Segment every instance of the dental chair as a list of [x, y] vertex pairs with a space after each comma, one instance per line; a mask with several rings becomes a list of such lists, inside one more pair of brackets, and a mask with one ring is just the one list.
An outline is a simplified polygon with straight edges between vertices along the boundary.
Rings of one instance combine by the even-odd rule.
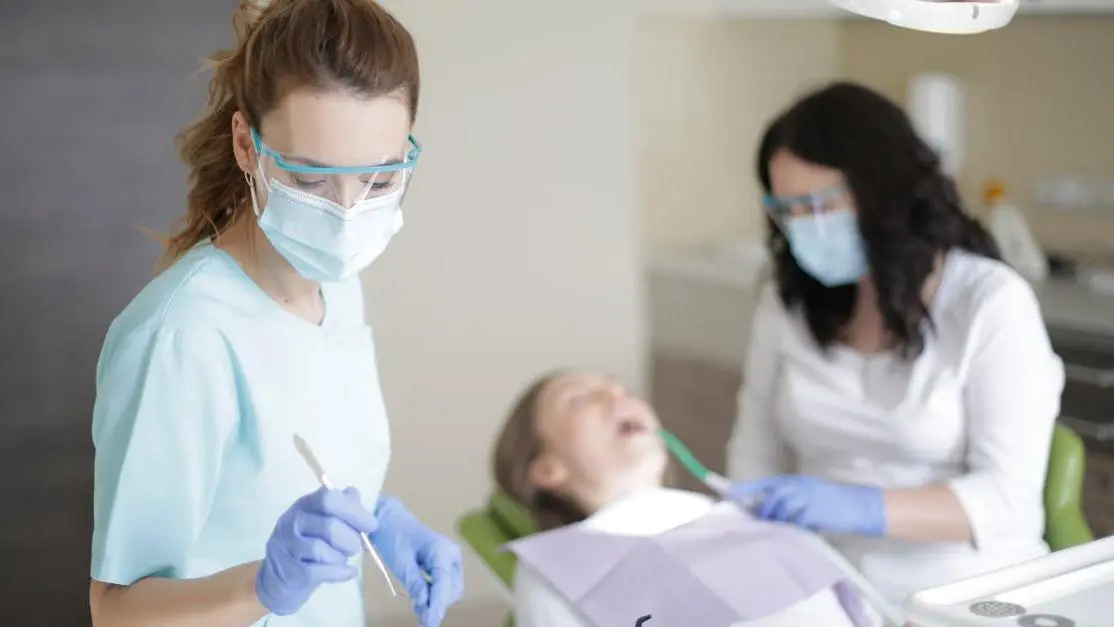
[[1045, 540], [1054, 552], [1094, 541], [1094, 535], [1083, 512], [1082, 502], [1084, 477], [1086, 469], [1086, 455], [1084, 445], [1080, 437], [1067, 426], [1057, 422], [1053, 435], [1044, 493], [1044, 502], [1046, 515]]
[[[1068, 427], [1058, 423], [1053, 435], [1044, 494], [1046, 518], [1045, 538], [1053, 552], [1093, 541], [1094, 537], [1082, 511], [1082, 496], [1086, 457], [1084, 446], [1078, 435]], [[457, 533], [493, 574], [505, 587], [509, 598], [513, 598], [513, 584], [516, 559], [512, 553], [501, 549], [506, 543], [536, 532], [537, 528], [531, 516], [523, 507], [501, 492], [495, 491], [483, 508], [466, 513], [457, 522]], [[502, 627], [513, 627], [513, 614], [508, 614]]]
[[[501, 550], [504, 545], [516, 539], [536, 533], [537, 527], [530, 513], [507, 495], [497, 491], [492, 495], [483, 509], [468, 512], [457, 520], [457, 533], [480, 559], [491, 573], [501, 582], [508, 593], [508, 599], [513, 603], [513, 587], [516, 558], [513, 553]], [[514, 627], [513, 612], [509, 612], [504, 621], [503, 627]]]

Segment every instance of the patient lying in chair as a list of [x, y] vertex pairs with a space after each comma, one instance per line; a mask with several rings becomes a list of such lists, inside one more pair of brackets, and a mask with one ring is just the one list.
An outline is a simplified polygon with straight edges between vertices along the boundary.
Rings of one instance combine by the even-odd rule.
[[[608, 378], [594, 374], [571, 372], [547, 376], [533, 384], [519, 397], [499, 437], [494, 456], [495, 476], [499, 487], [530, 510], [543, 531], [574, 525], [599, 537], [663, 536], [711, 517], [718, 505], [705, 495], [665, 487], [669, 457], [657, 433], [658, 421], [651, 407]], [[879, 616], [864, 605], [848, 587], [826, 586], [773, 611], [732, 624], [737, 627], [858, 627], [883, 624]], [[553, 577], [520, 560], [515, 577], [516, 627], [591, 627], [583, 611], [558, 590]], [[790, 567], [786, 560], [773, 559], [759, 567], [770, 582], [798, 580], [802, 572], [771, 572]], [[799, 571], [802, 559], [817, 561], [815, 571], [833, 568], [820, 555], [791, 549]], [[602, 552], [584, 551], [577, 558], [589, 573], [593, 559], [603, 561]], [[740, 554], [736, 535], [723, 535], [728, 546], [712, 553]], [[746, 525], [751, 517], [722, 503], [718, 512], [737, 516]], [[849, 611], [848, 594], [854, 595], [859, 612]], [[746, 593], [757, 600], [753, 588]], [[777, 528], [776, 533], [797, 531]], [[595, 564], [597, 572], [607, 565]]]

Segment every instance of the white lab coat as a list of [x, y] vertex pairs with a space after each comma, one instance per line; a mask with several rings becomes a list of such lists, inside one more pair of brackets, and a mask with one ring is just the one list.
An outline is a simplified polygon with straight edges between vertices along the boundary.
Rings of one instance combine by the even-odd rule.
[[[695, 520], [708, 513], [714, 502], [706, 496], [691, 492], [661, 488], [656, 488], [637, 493], [603, 509], [582, 523], [588, 528], [607, 533], [622, 535], [647, 536], [659, 534]], [[590, 627], [567, 601], [551, 588], [545, 580], [528, 566], [520, 563], [515, 573], [515, 627]], [[828, 588], [780, 613], [757, 620], [736, 623], [733, 627], [799, 627], [810, 625], [829, 627], [854, 627], [834, 593]], [[877, 614], [872, 614], [878, 624], [882, 623]]]
[[800, 473], [842, 482], [900, 489], [945, 484], [953, 488], [973, 527], [974, 543], [917, 543], [859, 538], [828, 538], [892, 603], [899, 604], [912, 592], [1042, 555], [1049, 550], [1043, 540], [1043, 489], [1053, 427], [1059, 412], [1064, 376], [1062, 361], [1053, 353], [1037, 300], [1030, 286], [1005, 264], [963, 252], [948, 253], [940, 285], [929, 311], [936, 330], [927, 332], [925, 352], [909, 363], [890, 353], [868, 356], [838, 346], [825, 355], [815, 343], [801, 315], [785, 310], [771, 284], [764, 287], [753, 323], [740, 398], [740, 413], [728, 449], [728, 475], [736, 482], [782, 473]]

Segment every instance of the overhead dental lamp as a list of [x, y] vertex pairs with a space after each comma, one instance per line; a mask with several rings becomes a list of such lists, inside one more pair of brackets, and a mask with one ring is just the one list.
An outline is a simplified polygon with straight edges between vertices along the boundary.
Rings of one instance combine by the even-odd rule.
[[922, 31], [950, 34], [974, 34], [1001, 28], [1009, 24], [1018, 10], [1021, 0], [826, 0], [830, 4], [850, 12], [889, 23], [896, 26]]

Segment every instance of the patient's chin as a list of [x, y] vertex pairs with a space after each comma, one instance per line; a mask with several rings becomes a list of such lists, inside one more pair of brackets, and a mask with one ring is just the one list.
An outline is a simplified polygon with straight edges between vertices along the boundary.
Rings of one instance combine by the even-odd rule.
[[658, 486], [662, 485], [668, 461], [667, 456], [664, 451], [653, 448], [648, 448], [635, 452], [629, 459], [624, 473], [628, 478], [629, 483], [641, 486]]

